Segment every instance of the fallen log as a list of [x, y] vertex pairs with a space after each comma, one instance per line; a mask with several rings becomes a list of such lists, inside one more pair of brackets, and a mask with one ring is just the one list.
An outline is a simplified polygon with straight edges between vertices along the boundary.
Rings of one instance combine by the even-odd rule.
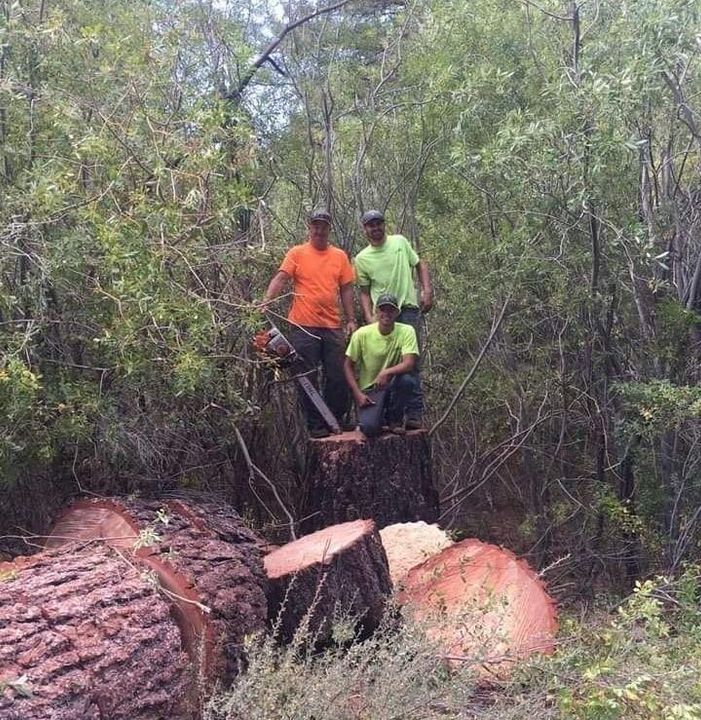
[[303, 528], [308, 532], [338, 523], [372, 517], [380, 528], [397, 522], [418, 521], [435, 522], [438, 515], [438, 497], [432, 479], [429, 439], [425, 431], [412, 431], [402, 435], [385, 434], [375, 438], [367, 439], [358, 431], [344, 433], [308, 442], [308, 493], [303, 515], [308, 518]]
[[264, 630], [267, 614], [265, 591], [267, 582], [262, 562], [262, 539], [246, 528], [233, 509], [221, 505], [191, 503], [185, 500], [158, 501], [114, 499], [78, 500], [58, 517], [45, 543], [48, 549], [79, 541], [93, 540], [129, 552], [136, 562], [153, 572], [173, 604], [174, 614], [182, 633], [183, 644], [190, 657], [201, 702], [216, 681], [230, 681], [241, 669], [245, 662], [244, 640], [246, 636]]
[[505, 677], [516, 662], [536, 652], [548, 653], [554, 651], [554, 636], [557, 630], [557, 616], [555, 604], [537, 575], [526, 562], [507, 550], [471, 538], [450, 546], [409, 571], [403, 582], [403, 588], [399, 595], [399, 602], [407, 607], [414, 619], [426, 626], [429, 638], [437, 642], [442, 649], [443, 657], [451, 664], [466, 663], [475, 668], [483, 678]]
[[0, 605], [0, 716], [5, 720], [152, 720], [156, 718], [192, 718], [194, 710], [189, 701], [188, 658], [181, 649], [180, 632], [170, 613], [170, 604], [144, 573], [106, 546], [83, 549], [66, 549], [39, 554], [0, 566], [0, 589], [4, 601]]
[[391, 584], [385, 552], [372, 520], [358, 520], [333, 526], [306, 536], [279, 548], [266, 556], [264, 562], [269, 584], [268, 602], [269, 616], [281, 639], [290, 642], [300, 626], [317, 647], [327, 643], [332, 635], [334, 617], [340, 613], [349, 613], [357, 620], [361, 633], [368, 633], [375, 629], [381, 621], [387, 597], [391, 591]]
[[453, 543], [447, 533], [434, 524], [428, 524], [422, 521], [411, 523], [398, 523], [382, 528], [379, 532], [388, 560], [390, 575], [394, 586], [398, 587], [411, 568], [425, 561]]

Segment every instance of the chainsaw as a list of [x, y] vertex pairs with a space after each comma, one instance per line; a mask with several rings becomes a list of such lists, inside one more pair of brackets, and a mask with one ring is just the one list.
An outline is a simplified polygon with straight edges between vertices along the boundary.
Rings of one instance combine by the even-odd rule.
[[333, 433], [340, 434], [341, 430], [338, 422], [318, 391], [300, 366], [301, 361], [297, 352], [293, 346], [276, 326], [271, 323], [271, 328], [262, 330], [256, 333], [252, 343], [255, 351], [270, 362], [276, 367], [285, 368], [294, 373], [293, 377], [302, 389]]

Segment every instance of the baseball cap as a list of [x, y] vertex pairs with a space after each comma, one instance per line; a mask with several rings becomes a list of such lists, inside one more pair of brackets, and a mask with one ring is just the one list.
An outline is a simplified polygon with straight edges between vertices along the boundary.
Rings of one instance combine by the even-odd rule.
[[319, 222], [324, 222], [330, 225], [332, 224], [332, 220], [331, 216], [329, 212], [321, 209], [316, 209], [309, 214], [308, 219], [308, 223]]
[[383, 213], [376, 209], [372, 209], [367, 211], [362, 215], [361, 220], [361, 224], [365, 225], [373, 221], [384, 221], [384, 217]]
[[378, 298], [376, 304], [377, 308], [388, 305], [393, 306], [395, 309], [400, 310], [397, 298], [394, 294], [388, 293], [382, 293]]

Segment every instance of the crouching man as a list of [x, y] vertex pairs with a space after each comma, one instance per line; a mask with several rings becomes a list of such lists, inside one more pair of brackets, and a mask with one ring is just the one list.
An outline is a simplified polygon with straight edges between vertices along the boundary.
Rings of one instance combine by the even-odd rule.
[[[358, 417], [361, 431], [368, 437], [379, 435], [385, 421], [391, 432], [401, 434], [405, 433], [405, 412], [407, 403], [416, 391], [417, 378], [413, 372], [419, 352], [415, 329], [409, 325], [395, 322], [400, 310], [397, 298], [391, 294], [386, 293], [379, 296], [376, 304], [377, 322], [364, 326], [353, 333], [347, 349], [344, 368], [345, 376], [358, 408]], [[408, 429], [416, 429], [416, 422]]]

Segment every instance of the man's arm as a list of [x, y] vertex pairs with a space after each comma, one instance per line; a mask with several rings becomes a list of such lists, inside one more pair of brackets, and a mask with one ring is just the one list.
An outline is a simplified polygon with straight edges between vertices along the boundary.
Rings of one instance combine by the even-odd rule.
[[416, 267], [419, 278], [419, 282], [421, 287], [419, 304], [422, 312], [426, 313], [430, 311], [433, 305], [433, 292], [430, 275], [427, 263], [420, 259]]
[[346, 331], [348, 335], [352, 334], [357, 328], [353, 305], [353, 283], [349, 282], [340, 287], [340, 296], [346, 322]]
[[413, 354], [409, 354], [402, 356], [401, 362], [395, 365], [380, 371], [375, 381], [375, 386], [381, 389], [387, 386], [387, 385], [394, 376], [411, 372], [415, 366], [417, 356]]
[[289, 274], [281, 270], [274, 275], [269, 284], [263, 299], [263, 303], [267, 303], [282, 294], [291, 278]]
[[363, 407], [375, 404], [359, 387], [355, 375], [355, 368], [353, 360], [346, 355], [344, 365], [344, 374], [348, 385], [358, 407]]
[[370, 293], [370, 288], [366, 286], [360, 286], [360, 302], [363, 315], [366, 323], [369, 324], [374, 321], [373, 312], [372, 301]]

